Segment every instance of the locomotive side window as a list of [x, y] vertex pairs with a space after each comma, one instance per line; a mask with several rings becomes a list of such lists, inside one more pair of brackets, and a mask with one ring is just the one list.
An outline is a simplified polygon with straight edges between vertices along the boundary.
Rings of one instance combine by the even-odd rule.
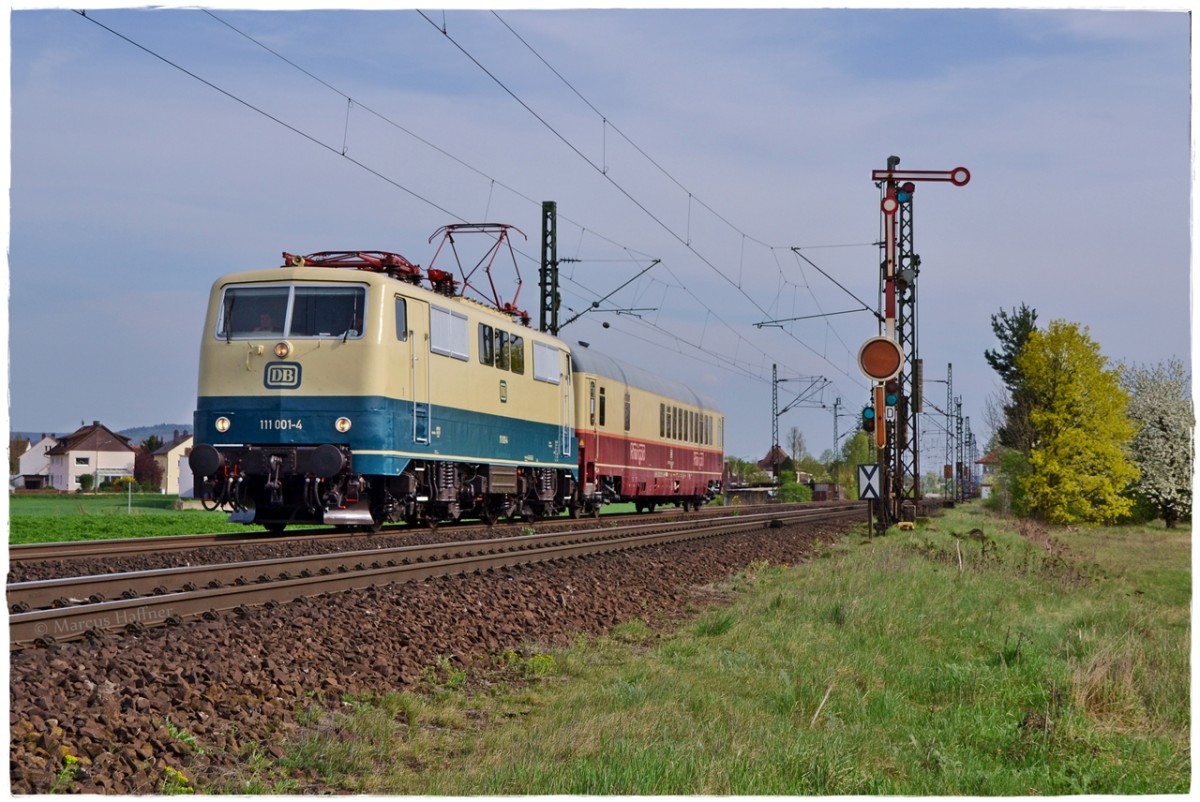
[[510, 364], [509, 333], [504, 331], [496, 330], [495, 337], [496, 367], [505, 370], [509, 370]]
[[479, 324], [479, 362], [486, 365], [493, 365], [495, 362], [494, 347], [494, 335], [492, 327], [485, 324]]
[[550, 345], [535, 341], [533, 352], [533, 368], [535, 380], [556, 384], [560, 384], [559, 361], [559, 349]]
[[624, 395], [624, 429], [627, 433], [631, 427], [631, 399], [630, 395], [627, 391]]
[[396, 337], [398, 341], [407, 341], [408, 337], [407, 314], [407, 304], [405, 299], [400, 296], [396, 296], [395, 301]]
[[600, 387], [599, 392], [599, 426], [606, 426], [606, 390], [604, 387]]
[[524, 343], [523, 337], [516, 335], [511, 335], [510, 340], [511, 362], [511, 371], [516, 374], [524, 374], [525, 370]]
[[444, 308], [430, 305], [430, 350], [435, 353], [466, 361], [468, 357], [469, 323], [466, 315]]

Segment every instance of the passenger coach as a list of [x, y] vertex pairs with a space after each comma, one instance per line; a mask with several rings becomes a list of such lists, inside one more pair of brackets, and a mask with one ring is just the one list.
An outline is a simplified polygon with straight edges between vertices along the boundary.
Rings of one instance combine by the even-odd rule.
[[723, 417], [713, 401], [689, 387], [663, 379], [645, 369], [623, 363], [584, 347], [573, 349], [576, 428], [579, 442], [580, 480], [584, 498], [593, 503], [633, 502], [637, 511], [652, 510], [659, 504], [673, 504], [687, 509], [698, 506], [718, 494], [723, 471]]

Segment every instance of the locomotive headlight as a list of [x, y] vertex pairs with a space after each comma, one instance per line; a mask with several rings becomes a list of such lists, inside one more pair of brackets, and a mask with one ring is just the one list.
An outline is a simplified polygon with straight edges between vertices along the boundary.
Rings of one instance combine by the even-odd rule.
[[276, 343], [273, 350], [276, 357], [280, 359], [285, 359], [290, 353], [290, 345], [284, 341]]
[[352, 424], [350, 419], [346, 417], [339, 417], [335, 422], [335, 428], [340, 433], [347, 433], [351, 428]]
[[217, 418], [214, 423], [215, 429], [220, 433], [225, 433], [230, 429], [231, 423], [229, 419], [223, 416]]

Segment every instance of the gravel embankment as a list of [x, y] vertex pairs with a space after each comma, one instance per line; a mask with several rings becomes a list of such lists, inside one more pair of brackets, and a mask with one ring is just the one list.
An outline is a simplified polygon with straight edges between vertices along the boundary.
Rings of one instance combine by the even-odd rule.
[[[772, 528], [743, 535], [571, 561], [299, 600], [282, 606], [130, 636], [106, 636], [11, 654], [10, 783], [14, 793], [48, 793], [71, 756], [77, 760], [74, 780], [65, 790], [98, 793], [158, 793], [168, 768], [180, 770], [198, 787], [237, 770], [245, 750], [258, 744], [280, 756], [279, 744], [298, 727], [294, 714], [315, 692], [329, 695], [414, 687], [439, 658], [448, 657], [456, 667], [469, 667], [473, 659], [532, 644], [567, 646], [578, 633], [597, 633], [635, 617], [654, 622], [670, 621], [712, 600], [700, 590], [757, 561], [793, 564], [805, 561], [818, 540], [829, 543], [851, 524]], [[246, 559], [245, 550], [235, 556], [205, 555], [204, 560]]]

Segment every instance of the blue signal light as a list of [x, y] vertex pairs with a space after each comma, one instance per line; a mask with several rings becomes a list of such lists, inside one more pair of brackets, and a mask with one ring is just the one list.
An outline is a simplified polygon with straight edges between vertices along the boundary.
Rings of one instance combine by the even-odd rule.
[[873, 432], [875, 428], [876, 418], [876, 413], [873, 407], [868, 405], [862, 409], [861, 418], [862, 416], [861, 425], [862, 429], [867, 432]]

